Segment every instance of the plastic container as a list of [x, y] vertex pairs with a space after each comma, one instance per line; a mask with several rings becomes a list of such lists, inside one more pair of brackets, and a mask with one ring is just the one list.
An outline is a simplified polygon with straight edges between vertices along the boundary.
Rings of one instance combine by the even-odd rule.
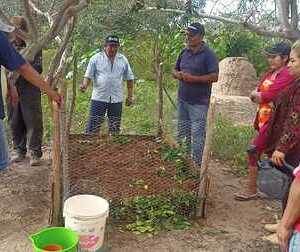
[[80, 237], [79, 243], [80, 251], [83, 252], [92, 252], [99, 251], [103, 244], [105, 230], [106, 220], [108, 216], [109, 212], [109, 203], [104, 199], [100, 197], [93, 195], [76, 195], [66, 200], [64, 206], [63, 215], [65, 219], [65, 227], [69, 228], [78, 233]]
[[47, 228], [37, 233], [32, 235], [29, 237], [32, 242], [34, 250], [36, 252], [58, 251], [63, 252], [77, 252], [77, 247], [79, 240], [79, 235], [75, 232], [67, 228], [61, 227], [50, 227], [52, 228]]

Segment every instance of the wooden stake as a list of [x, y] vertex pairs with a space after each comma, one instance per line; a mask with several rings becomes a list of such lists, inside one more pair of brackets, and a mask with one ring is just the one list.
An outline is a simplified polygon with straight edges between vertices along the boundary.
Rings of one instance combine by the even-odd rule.
[[62, 176], [61, 165], [61, 150], [60, 145], [61, 147], [60, 141], [61, 137], [60, 128], [60, 123], [59, 110], [57, 104], [53, 102], [53, 134], [52, 167], [53, 174], [52, 175], [52, 194], [51, 215], [49, 220], [49, 224], [53, 226], [59, 226], [61, 221], [60, 218], [61, 214], [62, 202], [62, 185], [61, 180]]
[[156, 81], [158, 88], [158, 136], [160, 136], [161, 137], [163, 133], [163, 77], [162, 66], [163, 64], [161, 58], [161, 51], [159, 47], [159, 42], [156, 42], [155, 46], [154, 44], [155, 63]]
[[[66, 132], [65, 128], [66, 120], [64, 110], [65, 112], [65, 101], [60, 109], [57, 104], [53, 102], [52, 106], [53, 108], [53, 133], [52, 170], [53, 171], [52, 178], [52, 184], [51, 189], [52, 197], [51, 214], [49, 218], [49, 224], [53, 226], [61, 226], [63, 222], [62, 216], [63, 198], [63, 156], [66, 150], [66, 146], [65, 142], [66, 136], [65, 137]], [[64, 102], [66, 97], [66, 84], [64, 81], [60, 81], [60, 93], [64, 98]]]
[[214, 127], [215, 121], [215, 117], [216, 101], [215, 97], [212, 97], [211, 100], [207, 119], [206, 132], [206, 138], [205, 145], [202, 158], [202, 163], [200, 171], [200, 180], [201, 180], [199, 185], [198, 196], [201, 201], [200, 200], [200, 205], [196, 210], [196, 216], [205, 218], [206, 200], [208, 196], [210, 184], [210, 179], [208, 175], [209, 161], [210, 161], [211, 151], [212, 138]]

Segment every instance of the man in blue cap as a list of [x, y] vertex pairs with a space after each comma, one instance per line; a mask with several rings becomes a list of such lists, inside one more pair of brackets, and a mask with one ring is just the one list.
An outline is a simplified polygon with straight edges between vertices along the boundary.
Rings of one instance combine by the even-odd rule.
[[104, 50], [93, 56], [90, 60], [84, 77], [83, 84], [79, 87], [84, 93], [92, 81], [93, 83], [93, 89], [90, 108], [90, 113], [88, 123], [86, 129], [86, 133], [94, 133], [98, 132], [106, 114], [108, 115], [109, 129], [109, 133], [118, 133], [120, 129], [122, 110], [123, 98], [124, 94], [123, 87], [123, 80], [127, 80], [127, 89], [128, 89], [126, 101], [126, 105], [128, 106], [132, 105], [133, 89], [133, 84], [134, 76], [129, 63], [126, 57], [118, 52], [120, 46], [119, 37], [112, 35], [107, 37], [106, 36]]
[[218, 61], [215, 54], [203, 41], [203, 39], [205, 32], [204, 26], [199, 23], [193, 23], [187, 27], [186, 34], [186, 48], [182, 50], [177, 60], [173, 74], [174, 78], [179, 79], [178, 102], [178, 137], [179, 141], [183, 141], [187, 144], [188, 152], [192, 153], [192, 158], [196, 165], [201, 166], [203, 152], [206, 132], [206, 121], [210, 100], [212, 83], [218, 81]]
[[[30, 64], [26, 62], [22, 56], [17, 52], [8, 40], [5, 33], [13, 32], [15, 28], [4, 23], [0, 19], [0, 66], [4, 66], [6, 68], [10, 71], [17, 71], [27, 80], [34, 85], [41, 89], [45, 93], [53, 100], [60, 105], [62, 101], [61, 96], [50, 87], [41, 77], [34, 69]], [[7, 144], [3, 122], [5, 116], [1, 84], [0, 87], [0, 170], [4, 169], [9, 165], [9, 160]]]

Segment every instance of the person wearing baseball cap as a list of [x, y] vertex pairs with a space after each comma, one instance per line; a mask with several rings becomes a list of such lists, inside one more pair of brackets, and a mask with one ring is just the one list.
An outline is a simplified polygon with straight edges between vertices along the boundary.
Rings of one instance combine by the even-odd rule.
[[265, 48], [264, 53], [265, 51], [266, 56], [273, 56], [271, 55], [277, 56], [275, 55], [284, 56], [289, 56], [291, 50], [291, 46], [288, 44], [284, 42], [280, 42]]
[[87, 67], [83, 82], [80, 88], [82, 92], [86, 91], [91, 82], [93, 83], [93, 88], [90, 109], [90, 113], [86, 129], [87, 134], [99, 132], [101, 124], [106, 116], [108, 116], [109, 128], [109, 133], [118, 133], [120, 129], [124, 91], [123, 90], [123, 81], [127, 81], [127, 88], [128, 90], [125, 104], [128, 106], [132, 105], [133, 87], [134, 76], [127, 58], [122, 54], [118, 52], [120, 45], [119, 37], [115, 35], [110, 35], [105, 38], [104, 43], [104, 50], [98, 53], [91, 58]]
[[290, 45], [284, 42], [279, 42], [265, 48], [263, 52], [265, 54], [269, 67], [268, 71], [262, 77], [259, 82], [256, 89], [250, 94], [250, 99], [257, 104], [258, 108], [254, 123], [254, 127], [257, 132], [257, 135], [251, 142], [247, 152], [248, 156], [248, 172], [247, 181], [242, 191], [234, 194], [235, 200], [244, 201], [255, 199], [257, 199], [257, 182], [258, 170], [257, 163], [263, 153], [264, 153], [267, 142], [267, 133], [270, 121], [274, 111], [276, 102], [281, 93], [296, 79], [289, 72], [287, 66], [291, 49]]
[[[7, 70], [12, 71], [18, 71], [24, 78], [47, 94], [49, 97], [60, 105], [62, 101], [61, 96], [50, 87], [41, 77], [30, 64], [26, 62], [24, 58], [17, 52], [13, 46], [8, 40], [5, 33], [9, 33], [14, 31], [14, 27], [6, 24], [2, 21], [0, 21], [0, 66], [4, 66]], [[9, 158], [5, 131], [3, 123], [3, 120], [5, 116], [4, 110], [4, 106], [2, 94], [2, 89], [0, 86], [0, 170], [7, 168], [9, 164]]]
[[[43, 120], [41, 98], [41, 93], [39, 89], [20, 76], [15, 82], [9, 79], [10, 83], [10, 95], [7, 104], [9, 126], [11, 130], [13, 145], [17, 155], [13, 162], [21, 162], [25, 160], [27, 152], [29, 151], [30, 157], [30, 165], [33, 166], [41, 165], [43, 132]], [[28, 32], [28, 24], [24, 16], [11, 16], [10, 21], [16, 28], [25, 33]], [[17, 33], [10, 37], [10, 41], [18, 52], [26, 48], [26, 43]], [[31, 64], [40, 75], [42, 72], [42, 51], [36, 54]]]
[[197, 22], [187, 25], [185, 32], [186, 36], [186, 47], [181, 52], [178, 57], [175, 68], [173, 72], [173, 77], [179, 81], [178, 100], [177, 112], [178, 114], [178, 137], [179, 141], [186, 141], [188, 151], [191, 152], [191, 156], [196, 166], [200, 167], [202, 162], [202, 156], [204, 147], [206, 130], [206, 121], [210, 100], [212, 83], [218, 81], [218, 74], [219, 70], [218, 65], [218, 60], [214, 52], [204, 43], [203, 38], [205, 34], [205, 30], [203, 25]]

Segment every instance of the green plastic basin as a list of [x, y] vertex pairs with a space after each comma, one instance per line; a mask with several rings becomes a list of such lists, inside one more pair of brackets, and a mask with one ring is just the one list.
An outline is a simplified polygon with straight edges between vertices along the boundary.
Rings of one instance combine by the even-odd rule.
[[[61, 227], [50, 227], [52, 228], [48, 228], [44, 229], [37, 233], [30, 236], [30, 240], [32, 241], [33, 247], [35, 252], [57, 251], [62, 252], [77, 252], [77, 248], [79, 240], [79, 235], [73, 231], [67, 228]], [[56, 247], [59, 250], [50, 250], [51, 248], [52, 246], [52, 249]], [[48, 247], [49, 251], [44, 249]]]

